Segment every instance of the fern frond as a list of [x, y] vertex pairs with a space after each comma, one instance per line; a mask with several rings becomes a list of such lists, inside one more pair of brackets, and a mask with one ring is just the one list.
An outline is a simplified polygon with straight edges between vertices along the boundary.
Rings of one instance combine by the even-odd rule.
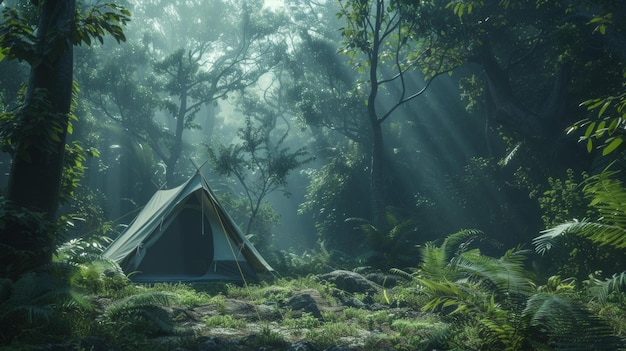
[[162, 307], [151, 304], [138, 304], [136, 305], [118, 305], [107, 312], [106, 315], [109, 320], [122, 325], [129, 330], [138, 333], [155, 335], [172, 333], [174, 325], [166, 311]]
[[619, 293], [624, 291], [626, 287], [626, 272], [621, 272], [623, 273], [613, 275], [612, 278], [607, 279], [604, 281], [594, 281], [595, 285], [590, 288], [589, 292], [591, 296], [597, 298], [601, 304], [606, 304], [609, 296], [612, 292], [617, 292]]
[[590, 222], [585, 220], [581, 221], [574, 220], [559, 225], [550, 229], [544, 230], [541, 235], [533, 239], [533, 243], [537, 252], [543, 254], [548, 250], [555, 246], [559, 237], [571, 233], [585, 237], [601, 245], [609, 245], [618, 248], [626, 248], [626, 227], [620, 227], [602, 223]]
[[121, 306], [149, 305], [149, 304], [153, 305], [168, 306], [176, 299], [175, 295], [167, 293], [153, 292], [147, 292], [130, 296], [117, 302], [116, 305]]
[[458, 257], [456, 268], [464, 273], [469, 275], [468, 278], [484, 286], [489, 290], [493, 290], [501, 294], [508, 294], [513, 293], [527, 295], [532, 291], [532, 286], [529, 279], [526, 275], [526, 270], [524, 265], [525, 255], [525, 251], [519, 250], [510, 250], [502, 257], [498, 259], [482, 255], [476, 250], [472, 250], [465, 253]]
[[[473, 229], [463, 229], [446, 237], [441, 247], [445, 253], [447, 257], [451, 257], [454, 254], [459, 254], [467, 250], [470, 244], [476, 239], [485, 235], [482, 231]], [[453, 250], [457, 250], [454, 253]]]
[[396, 275], [406, 279], [409, 280], [409, 281], [414, 279], [416, 275], [416, 272], [412, 272], [412, 273], [396, 268], [391, 268], [389, 271], [390, 274]]
[[422, 308], [423, 311], [433, 312], [435, 311], [455, 307], [450, 313], [451, 314], [478, 308], [475, 301], [481, 299], [476, 297], [475, 292], [480, 291], [470, 284], [467, 286], [453, 282], [445, 281], [440, 282], [426, 279], [417, 279], [418, 283], [426, 294], [432, 298]]
[[522, 314], [527, 326], [532, 329], [541, 333], [550, 345], [554, 345], [554, 349], [563, 350], [581, 351], [586, 350], [618, 350], [626, 347], [624, 341], [614, 335], [613, 329], [582, 306], [560, 295], [540, 293], [528, 298], [527, 305]]
[[518, 142], [512, 150], [503, 158], [499, 161], [498, 160], [498, 165], [503, 166], [501, 167], [507, 166], [512, 159], [513, 159], [520, 148], [522, 144], [522, 142]]

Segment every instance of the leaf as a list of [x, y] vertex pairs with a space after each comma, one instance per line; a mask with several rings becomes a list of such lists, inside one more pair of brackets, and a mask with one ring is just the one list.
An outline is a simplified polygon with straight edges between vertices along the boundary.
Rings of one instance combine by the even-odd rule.
[[619, 136], [615, 138], [603, 149], [602, 155], [605, 156], [613, 151], [618, 147], [620, 146], [623, 141], [622, 137], [620, 136]]
[[611, 100], [607, 100], [602, 107], [598, 113], [598, 117], [601, 117], [605, 111], [610, 105], [611, 104]]
[[590, 123], [585, 132], [584, 137], [585, 139], [590, 138], [596, 125], [596, 122], [591, 122], [593, 123]]
[[612, 120], [608, 128], [608, 131], [609, 135], [612, 135], [615, 131], [616, 130], [618, 125], [620, 121], [620, 118], [617, 118]]
[[588, 139], [587, 142], [587, 149], [588, 153], [591, 153], [593, 148], [592, 140], [590, 139]]
[[587, 100], [580, 104], [581, 106], [585, 105], [587, 106], [587, 110], [592, 110], [596, 108], [601, 105], [604, 101], [605, 100], [599, 99], [589, 99], [591, 100]]

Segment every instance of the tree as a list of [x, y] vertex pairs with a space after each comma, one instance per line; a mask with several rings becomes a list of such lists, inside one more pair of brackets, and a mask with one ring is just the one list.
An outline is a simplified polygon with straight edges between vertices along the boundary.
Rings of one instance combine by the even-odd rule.
[[[207, 106], [215, 106], [219, 100], [226, 99], [228, 95], [255, 84], [259, 78], [278, 62], [281, 46], [271, 38], [282, 24], [282, 19], [266, 13], [261, 16], [261, 1], [247, 1], [240, 4], [223, 1], [210, 2], [194, 1], [178, 6], [168, 3], [164, 5], [157, 1], [141, 3], [141, 12], [159, 14], [161, 21], [145, 18], [145, 25], [140, 31], [151, 28], [155, 31], [142, 33], [141, 43], [135, 43], [129, 53], [130, 57], [139, 56], [137, 61], [128, 62], [126, 54], [114, 56], [91, 84], [102, 93], [90, 95], [99, 110], [113, 120], [121, 124], [133, 138], [148, 145], [164, 165], [168, 187], [176, 184], [176, 169], [183, 152], [185, 131], [201, 128], [201, 123], [197, 122], [197, 117], [204, 113], [213, 118], [207, 111]], [[209, 18], [212, 22], [211, 27], [204, 24]]]
[[274, 128], [276, 115], [269, 111], [264, 115], [265, 121], [260, 127], [255, 126], [250, 116], [246, 116], [246, 125], [238, 130], [238, 137], [242, 143], [225, 146], [221, 145], [216, 148], [208, 146], [209, 155], [219, 173], [227, 176], [234, 175], [242, 186], [247, 200], [247, 205], [249, 212], [248, 221], [245, 227], [245, 233], [249, 234], [255, 219], [267, 195], [277, 190], [282, 189], [285, 195], [289, 195], [286, 190], [287, 180], [289, 173], [312, 160], [304, 147], [291, 151], [289, 147], [283, 146], [287, 136], [285, 132], [277, 141], [269, 137], [271, 132]]
[[[340, 19], [345, 19], [346, 25], [340, 29], [345, 40], [341, 51], [349, 56], [359, 71], [366, 74], [365, 82], [359, 87], [366, 98], [367, 118], [371, 133], [371, 148], [370, 186], [372, 213], [372, 223], [376, 226], [384, 226], [384, 222], [386, 207], [384, 183], [384, 150], [382, 125], [391, 116], [398, 107], [419, 96], [424, 92], [434, 77], [446, 71], [447, 47], [433, 45], [437, 42], [437, 34], [431, 33], [426, 23], [420, 20], [420, 3], [397, 0], [346, 0], [341, 2]], [[425, 85], [420, 86], [411, 85], [410, 72], [418, 68], [427, 72]], [[392, 94], [391, 103], [383, 102], [384, 94]], [[419, 34], [423, 40], [418, 43], [415, 39]], [[425, 69], [430, 66], [430, 70]]]
[[36, 32], [13, 8], [6, 8], [3, 13], [4, 19], [0, 34], [1, 58], [26, 60], [31, 67], [29, 80], [22, 104], [15, 115], [5, 113], [3, 135], [6, 149], [12, 153], [13, 160], [7, 188], [5, 192], [4, 214], [1, 227], [2, 247], [5, 252], [0, 260], [1, 274], [15, 279], [20, 273], [49, 262], [52, 256], [56, 235], [55, 222], [61, 194], [61, 182], [64, 164], [65, 140], [70, 124], [71, 106], [73, 87], [73, 46], [84, 43], [91, 44], [91, 37], [102, 41], [105, 33], [112, 35], [118, 42], [126, 40], [120, 26], [128, 21], [130, 14], [123, 8], [111, 4], [96, 6], [84, 15], [76, 13], [75, 0], [46, 0], [39, 7], [39, 21]]

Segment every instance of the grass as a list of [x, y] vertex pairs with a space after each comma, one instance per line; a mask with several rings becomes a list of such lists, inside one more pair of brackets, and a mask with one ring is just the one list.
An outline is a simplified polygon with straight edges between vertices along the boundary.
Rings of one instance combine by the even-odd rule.
[[323, 324], [319, 327], [309, 331], [305, 336], [306, 339], [311, 341], [323, 349], [342, 343], [342, 338], [344, 343], [351, 343], [346, 339], [356, 337], [360, 334], [358, 326], [354, 324], [350, 324], [342, 322], [329, 322]]
[[[114, 348], [141, 351], [157, 351], [179, 347], [184, 343], [186, 349], [196, 350], [198, 337], [210, 335], [215, 327], [237, 331], [236, 336], [225, 337], [240, 338], [239, 342], [256, 349], [265, 347], [281, 349], [290, 341], [306, 339], [323, 349], [336, 345], [353, 346], [363, 351], [386, 350], [425, 350], [449, 348], [451, 344], [470, 346], [480, 350], [484, 344], [478, 329], [470, 325], [466, 328], [453, 330], [436, 315], [426, 315], [418, 312], [425, 297], [411, 285], [394, 287], [374, 296], [374, 301], [385, 308], [376, 311], [360, 308], [340, 306], [336, 296], [341, 293], [333, 286], [319, 281], [311, 276], [293, 279], [280, 279], [273, 282], [263, 282], [245, 287], [228, 284], [194, 286], [186, 284], [120, 285], [95, 284], [86, 292], [82, 292], [88, 301], [97, 301], [89, 314], [82, 313], [83, 319], [67, 311], [55, 315], [55, 335], [46, 330], [32, 326], [27, 330], [31, 339], [37, 330], [37, 342], [42, 343], [96, 336], [111, 341]], [[290, 298], [305, 290], [317, 290], [330, 308], [322, 310], [321, 319], [309, 313], [282, 308]], [[248, 321], [231, 314], [229, 299], [243, 300], [269, 311], [277, 309], [270, 320]], [[597, 313], [613, 323], [617, 336], [626, 334], [626, 318], [623, 311], [623, 299], [613, 303], [593, 306]], [[190, 312], [198, 309], [213, 314], [191, 324]], [[21, 340], [17, 346], [28, 345], [33, 340]], [[164, 347], [160, 337], [165, 337], [169, 346]], [[90, 291], [101, 289], [96, 295]], [[355, 299], [365, 296], [351, 295]]]
[[245, 329], [247, 326], [247, 321], [233, 317], [229, 315], [215, 315], [205, 318], [205, 322], [206, 326], [210, 328], [217, 327], [235, 329]]

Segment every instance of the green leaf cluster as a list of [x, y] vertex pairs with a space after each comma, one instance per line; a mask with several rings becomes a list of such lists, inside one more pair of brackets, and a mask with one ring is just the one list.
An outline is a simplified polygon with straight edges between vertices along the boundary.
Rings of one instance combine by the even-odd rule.
[[574, 219], [560, 224], [544, 231], [537, 237], [533, 241], [536, 247], [536, 251], [542, 254], [554, 246], [559, 238], [566, 234], [571, 233], [588, 238], [597, 244], [610, 246], [621, 249], [626, 248], [626, 191], [621, 180], [616, 177], [616, 172], [607, 169], [599, 174], [589, 178], [584, 186], [583, 191], [590, 200], [589, 206], [597, 210], [600, 220], [596, 221], [590, 221], [586, 219], [580, 220]]
[[87, 46], [92, 44], [91, 38], [97, 39], [103, 45], [105, 35], [109, 35], [115, 39], [117, 43], [126, 41], [122, 26], [127, 24], [130, 20], [131, 15], [130, 11], [119, 5], [110, 3], [108, 4], [103, 4], [92, 7], [86, 14], [77, 13], [74, 19], [71, 36], [73, 45], [80, 45], [84, 42]]
[[612, 96], [605, 98], [597, 98], [584, 101], [581, 105], [587, 108], [588, 111], [595, 111], [596, 115], [593, 117], [579, 121], [567, 129], [567, 133], [571, 133], [575, 131], [584, 129], [584, 133], [580, 138], [580, 142], [585, 142], [587, 151], [591, 153], [594, 149], [594, 140], [598, 143], [597, 148], [602, 150], [602, 155], [605, 156], [617, 150], [620, 150], [624, 139], [624, 135], [626, 115], [626, 91], [616, 96]]

